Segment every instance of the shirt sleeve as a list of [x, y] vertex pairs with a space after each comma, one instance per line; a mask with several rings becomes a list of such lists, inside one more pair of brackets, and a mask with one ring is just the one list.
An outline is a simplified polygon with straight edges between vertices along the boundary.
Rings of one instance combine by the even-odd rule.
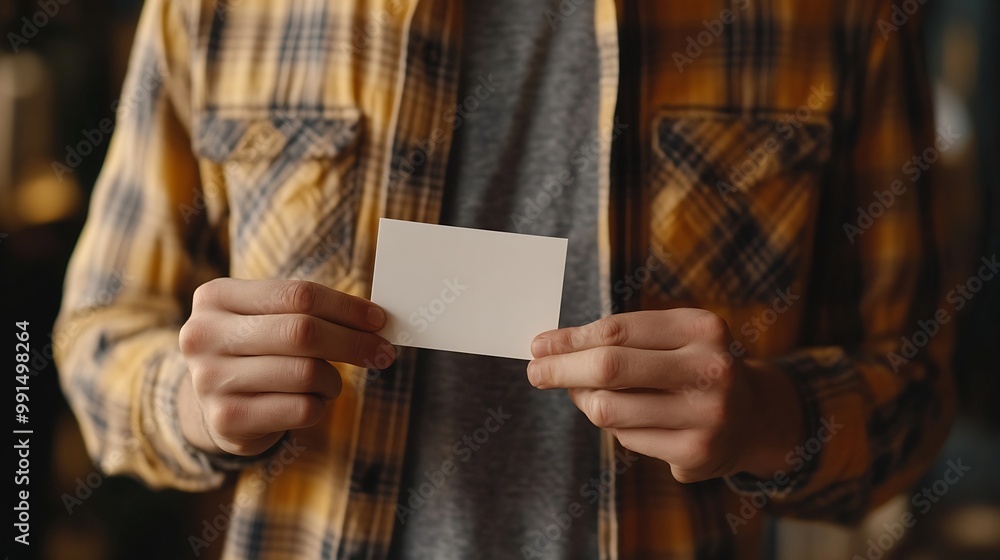
[[[868, 25], [866, 67], [859, 78], [856, 122], [849, 123], [844, 153], [850, 163], [845, 182], [852, 204], [818, 236], [841, 236], [843, 249], [816, 253], [822, 264], [813, 271], [829, 278], [830, 293], [817, 316], [817, 344], [771, 362], [794, 378], [806, 417], [806, 440], [784, 458], [789, 470], [766, 482], [741, 473], [726, 480], [739, 493], [770, 493], [769, 506], [773, 513], [853, 523], [874, 507], [911, 487], [930, 466], [949, 430], [954, 412], [955, 395], [948, 362], [953, 342], [954, 306], [939, 287], [931, 201], [930, 162], [948, 145], [950, 134], [946, 129], [934, 134], [921, 40], [919, 11], [900, 26], [893, 17], [891, 1], [881, 1]], [[838, 254], [850, 253], [854, 265], [844, 268]]]
[[197, 164], [190, 142], [189, 16], [172, 0], [147, 0], [141, 16], [122, 95], [116, 106], [117, 122], [105, 163], [92, 197], [88, 218], [68, 269], [61, 311], [56, 323], [54, 348], [63, 390], [79, 422], [89, 453], [103, 470], [111, 474], [131, 473], [153, 486], [200, 490], [220, 485], [225, 475], [212, 458], [192, 448], [181, 434], [176, 406], [179, 383], [188, 372], [178, 345], [179, 328], [189, 313], [189, 303], [198, 278], [221, 275], [223, 265], [206, 263], [198, 257], [208, 232]]

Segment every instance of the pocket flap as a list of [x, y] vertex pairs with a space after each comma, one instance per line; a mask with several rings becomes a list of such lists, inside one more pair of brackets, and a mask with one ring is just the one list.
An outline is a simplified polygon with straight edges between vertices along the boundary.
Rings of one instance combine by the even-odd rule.
[[271, 159], [283, 151], [290, 159], [333, 158], [354, 144], [359, 135], [361, 120], [360, 111], [355, 108], [342, 108], [319, 115], [309, 112], [268, 111], [262, 114], [236, 117], [222, 116], [215, 112], [208, 112], [198, 119], [194, 144], [195, 153], [199, 156], [217, 162]]
[[689, 112], [678, 114], [663, 111], [654, 124], [654, 152], [666, 162], [668, 177], [679, 184], [717, 186], [720, 182], [744, 191], [779, 173], [795, 169], [803, 164], [810, 165], [825, 161], [830, 157], [831, 125], [824, 121], [799, 121], [784, 115], [743, 116], [721, 112], [693, 115]]

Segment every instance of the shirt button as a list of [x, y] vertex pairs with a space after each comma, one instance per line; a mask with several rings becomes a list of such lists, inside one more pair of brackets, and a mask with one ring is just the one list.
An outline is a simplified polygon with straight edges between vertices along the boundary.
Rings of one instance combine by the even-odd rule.
[[424, 61], [427, 65], [432, 67], [438, 65], [441, 59], [441, 48], [439, 44], [431, 41], [426, 41], [423, 46], [423, 55]]

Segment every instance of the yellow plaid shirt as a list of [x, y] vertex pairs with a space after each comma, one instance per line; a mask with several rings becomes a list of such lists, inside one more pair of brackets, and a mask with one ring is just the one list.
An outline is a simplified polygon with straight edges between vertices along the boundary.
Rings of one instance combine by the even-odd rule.
[[[919, 12], [897, 27], [889, 0], [769, 0], [620, 2], [596, 0], [595, 30], [600, 51], [599, 242], [605, 313], [684, 306], [705, 307], [725, 317], [748, 357], [782, 368], [797, 381], [810, 435], [831, 423], [841, 426], [815, 453], [788, 455], [790, 477], [771, 495], [754, 495], [759, 482], [741, 476], [681, 486], [659, 460], [616, 461], [616, 442], [606, 433], [600, 454], [608, 474], [598, 502], [601, 558], [758, 558], [764, 545], [761, 514], [745, 505], [754, 496], [766, 513], [851, 522], [917, 480], [934, 456], [949, 427], [954, 397], [946, 364], [952, 335], [947, 324], [915, 353], [907, 344], [940, 305], [928, 179], [903, 165], [934, 142], [919, 43]], [[131, 473], [150, 484], [194, 491], [217, 487], [234, 468], [240, 472], [225, 548], [225, 558], [384, 558], [393, 530], [413, 387], [414, 352], [403, 348], [395, 365], [383, 371], [342, 367], [346, 387], [321, 425], [287, 435], [287, 444], [255, 462], [206, 456], [187, 444], [179, 431], [175, 394], [186, 369], [177, 341], [196, 286], [214, 276], [309, 279], [358, 296], [369, 295], [378, 217], [431, 222], [437, 221], [456, 112], [462, 2], [455, 0], [264, 1], [260, 0], [147, 0], [140, 24], [108, 158], [93, 197], [89, 219], [70, 267], [55, 342], [63, 388], [79, 419], [88, 448], [107, 473]], [[547, 14], [553, 28], [578, 13], [567, 3]], [[637, 291], [619, 281], [635, 271], [651, 276]], [[627, 131], [611, 141], [616, 121]]]

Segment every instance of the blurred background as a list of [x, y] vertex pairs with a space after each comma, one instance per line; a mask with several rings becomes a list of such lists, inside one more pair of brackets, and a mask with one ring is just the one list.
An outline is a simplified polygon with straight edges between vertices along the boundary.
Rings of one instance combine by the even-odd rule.
[[[59, 307], [64, 269], [84, 221], [87, 204], [108, 144], [108, 126], [124, 75], [141, 0], [52, 1], [57, 13], [48, 15], [35, 0], [0, 0], [0, 25], [4, 38], [0, 61], [0, 277], [4, 321], [30, 320], [32, 337], [32, 367], [40, 373], [31, 380], [32, 427], [31, 518], [34, 557], [59, 560], [194, 558], [189, 537], [202, 536], [205, 520], [216, 516], [230, 489], [203, 495], [151, 490], [128, 478], [105, 478], [88, 459], [77, 426], [60, 393], [51, 355], [51, 327]], [[967, 279], [979, 257], [1000, 252], [1000, 117], [997, 110], [1000, 61], [1000, 3], [995, 0], [929, 0], [923, 9], [928, 10], [926, 40], [935, 93], [936, 123], [952, 127], [962, 138], [934, 165], [935, 180], [942, 182], [940, 238], [950, 286]], [[937, 465], [926, 478], [925, 485], [941, 479], [949, 461], [960, 457], [972, 470], [880, 557], [886, 559], [1000, 559], [1000, 367], [996, 352], [1000, 342], [1000, 281], [989, 283], [959, 315], [959, 337], [954, 363], [961, 400], [959, 419]], [[851, 558], [869, 553], [866, 539], [885, 533], [877, 518], [868, 532], [839, 532], [806, 524], [783, 526], [778, 537], [781, 558]], [[883, 520], [896, 520], [908, 497], [882, 511]], [[201, 550], [199, 558], [217, 558], [222, 539]]]

